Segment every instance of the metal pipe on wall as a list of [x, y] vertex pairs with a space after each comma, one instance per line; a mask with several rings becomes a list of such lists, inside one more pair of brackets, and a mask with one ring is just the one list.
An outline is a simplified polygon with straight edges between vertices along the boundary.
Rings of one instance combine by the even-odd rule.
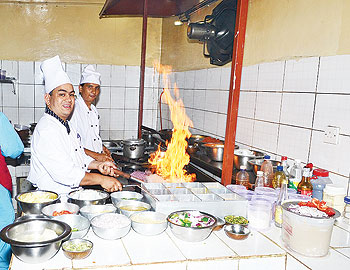
[[144, 0], [143, 13], [143, 21], [142, 36], [142, 40], [141, 61], [140, 78], [139, 99], [138, 122], [138, 138], [140, 139], [142, 136], [142, 129], [141, 129], [143, 118], [143, 108], [144, 90], [145, 70], [146, 49], [147, 30], [148, 6], [148, 0]]
[[248, 10], [249, 0], [237, 0], [237, 9], [235, 33], [233, 52], [232, 59], [230, 84], [228, 106], [226, 125], [225, 142], [222, 173], [221, 180], [222, 184], [226, 185], [231, 184], [232, 179], [235, 142], [239, 100], [241, 79], [243, 60], [245, 40], [246, 27]]

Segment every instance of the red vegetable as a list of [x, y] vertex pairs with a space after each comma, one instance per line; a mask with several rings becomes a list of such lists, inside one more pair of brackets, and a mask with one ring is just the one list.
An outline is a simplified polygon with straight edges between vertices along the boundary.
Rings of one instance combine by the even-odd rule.
[[302, 201], [297, 204], [300, 206], [305, 206], [309, 207], [316, 208], [321, 211], [326, 213], [328, 216], [332, 216], [335, 215], [335, 211], [330, 207], [327, 207], [326, 202], [324, 201], [320, 201], [316, 198], [314, 198], [310, 201], [306, 202], [302, 202]]
[[335, 215], [335, 212], [331, 207], [327, 207], [325, 211], [325, 212], [328, 216], [332, 216]]
[[63, 210], [59, 212], [55, 211], [54, 211], [52, 215], [55, 216], [59, 216], [67, 214], [73, 214], [73, 213], [67, 210]]

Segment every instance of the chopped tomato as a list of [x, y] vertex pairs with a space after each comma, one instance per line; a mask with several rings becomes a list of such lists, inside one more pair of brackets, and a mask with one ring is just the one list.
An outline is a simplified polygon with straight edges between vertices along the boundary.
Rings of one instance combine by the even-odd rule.
[[300, 201], [298, 204], [300, 206], [307, 206], [307, 202]]
[[68, 214], [73, 214], [73, 213], [67, 210], [63, 210], [59, 212], [55, 211], [54, 211], [52, 215], [54, 216], [58, 216]]
[[327, 211], [325, 210], [329, 207], [326, 206], [326, 202], [325, 201], [321, 201], [321, 203], [320, 201], [317, 207], [317, 209], [319, 209], [321, 211]]
[[307, 204], [308, 207], [316, 208], [316, 206], [313, 202], [312, 204], [312, 201], [308, 201]]
[[320, 202], [317, 198], [313, 198], [311, 201], [311, 203], [315, 206], [313, 207], [318, 207], [318, 206]]
[[325, 212], [328, 216], [332, 216], [336, 214], [335, 213], [334, 209], [330, 208], [332, 207], [327, 207], [325, 211]]

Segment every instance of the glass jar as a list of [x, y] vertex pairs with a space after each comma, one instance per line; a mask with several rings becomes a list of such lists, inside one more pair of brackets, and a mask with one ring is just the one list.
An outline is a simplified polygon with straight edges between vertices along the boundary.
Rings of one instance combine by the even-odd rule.
[[350, 224], [350, 196], [345, 196], [344, 199], [345, 207], [344, 205], [344, 210], [342, 214], [343, 219], [344, 223]]
[[344, 200], [345, 195], [346, 197], [346, 192], [345, 188], [331, 184], [327, 184], [324, 190], [323, 196], [323, 200], [327, 203], [327, 206], [331, 207], [337, 210], [341, 213], [342, 213], [345, 205]]

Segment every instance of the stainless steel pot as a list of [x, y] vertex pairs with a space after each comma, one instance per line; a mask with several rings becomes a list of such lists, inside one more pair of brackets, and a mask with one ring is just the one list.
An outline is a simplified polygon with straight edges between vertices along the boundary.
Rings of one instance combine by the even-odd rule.
[[144, 155], [145, 145], [145, 140], [141, 139], [129, 139], [127, 140], [123, 140], [123, 155], [128, 158], [132, 159], [136, 159], [141, 157]]
[[153, 137], [151, 132], [147, 131], [142, 131], [142, 139], [146, 141], [144, 142], [147, 142], [150, 146], [154, 144], [155, 140], [154, 137]]
[[212, 160], [221, 162], [223, 161], [224, 145], [225, 144], [215, 143], [207, 143], [202, 146], [204, 147], [208, 157]]

